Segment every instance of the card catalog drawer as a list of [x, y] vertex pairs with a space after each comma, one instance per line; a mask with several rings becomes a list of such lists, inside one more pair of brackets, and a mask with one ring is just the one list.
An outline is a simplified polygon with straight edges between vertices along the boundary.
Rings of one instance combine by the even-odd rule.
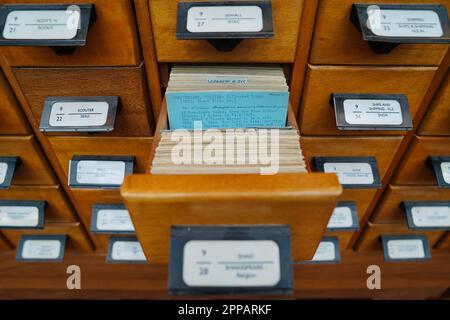
[[205, 40], [176, 40], [177, 14], [177, 3], [182, 1], [172, 0], [165, 0], [163, 1], [149, 1], [151, 17], [157, 56], [158, 61], [163, 62], [247, 62], [251, 63], [268, 62], [292, 63], [295, 56], [303, 5], [303, 0], [272, 0], [272, 9], [274, 36], [269, 39], [247, 39], [238, 44], [231, 52], [219, 52], [209, 43]]
[[450, 201], [450, 189], [438, 189], [437, 187], [425, 186], [396, 186], [390, 185], [387, 189], [371, 219], [375, 223], [406, 223], [406, 212], [402, 204], [405, 201]]
[[28, 123], [7, 81], [2, 72], [0, 72], [0, 114], [2, 115], [0, 118], [0, 134], [27, 134], [31, 133]]
[[406, 96], [409, 106], [411, 118], [415, 115], [435, 73], [436, 68], [432, 67], [369, 67], [315, 66], [309, 65], [306, 76], [305, 85], [299, 120], [301, 133], [309, 135], [326, 135], [331, 134], [335, 135], [376, 134], [399, 134], [399, 131], [395, 132], [375, 130], [370, 131], [340, 130], [337, 127], [334, 107], [330, 104], [331, 94], [401, 94]]
[[113, 132], [104, 134], [120, 136], [148, 136], [153, 134], [153, 118], [148, 96], [148, 91], [144, 79], [143, 66], [124, 68], [14, 68], [13, 70], [30, 105], [34, 118], [35, 125], [39, 127], [42, 115], [45, 99], [50, 96], [57, 97], [89, 97], [118, 96], [120, 100], [120, 108], [117, 114]]
[[450, 77], [448, 73], [447, 75], [427, 112], [418, 131], [419, 135], [443, 135], [450, 136], [450, 85], [449, 87]]
[[65, 0], [45, 0], [41, 1], [31, 0], [7, 0], [2, 2], [5, 4], [77, 4], [88, 3], [94, 5], [97, 18], [87, 32], [87, 42], [85, 46], [76, 47], [75, 51], [71, 54], [63, 55], [58, 55], [50, 47], [28, 46], [10, 46], [2, 48], [2, 52], [10, 65], [15, 66], [124, 66], [139, 65], [141, 61], [133, 3], [129, 0], [84, 0], [72, 2]]
[[312, 167], [314, 157], [375, 157], [377, 161], [380, 178], [382, 180], [402, 140], [402, 136], [388, 137], [308, 137], [304, 136], [300, 138], [304, 155]]
[[368, 222], [366, 227], [362, 233], [358, 242], [356, 246], [356, 251], [378, 251], [382, 250], [380, 236], [395, 235], [425, 235], [428, 239], [429, 245], [431, 249], [444, 234], [446, 231], [432, 230], [433, 231], [417, 230], [418, 231], [411, 230], [404, 224], [377, 224]]
[[450, 251], [450, 232], [447, 232], [443, 237], [438, 243], [436, 246], [436, 249], [440, 251]]
[[420, 185], [437, 186], [437, 179], [432, 165], [429, 158], [431, 156], [450, 157], [450, 137], [425, 137], [415, 136], [409, 147], [409, 149], [401, 162], [393, 179], [393, 184], [404, 185]]
[[[381, 65], [438, 65], [442, 60], [449, 45], [441, 44], [401, 44], [390, 52], [386, 54], [375, 53], [363, 39], [359, 29], [350, 21], [352, 5], [360, 2], [352, 0], [328, 0], [326, 1], [319, 1], [318, 13], [317, 15], [310, 57], [310, 61], [315, 64], [330, 64]], [[426, 0], [399, 0], [395, 1], [375, 0], [363, 2], [373, 4], [393, 3], [400, 4], [434, 4], [437, 2]], [[443, 4], [447, 3], [448, 10], [448, 2], [443, 0]]]
[[134, 173], [143, 173], [147, 172], [147, 168], [151, 151], [153, 138], [135, 137], [137, 138], [123, 137], [49, 137], [50, 142], [58, 159], [61, 166], [68, 176], [69, 164], [74, 155], [105, 156], [135, 156]]
[[32, 136], [0, 136], [0, 157], [18, 157], [19, 159], [14, 171], [12, 182], [13, 185], [54, 185], [57, 183], [51, 168], [48, 163], [36, 139]]
[[0, 200], [27, 201], [27, 200], [34, 201], [46, 201], [45, 214], [45, 220], [51, 222], [55, 221], [68, 222], [72, 222], [78, 220], [75, 215], [69, 202], [60, 186], [38, 187], [13, 186], [9, 189], [0, 189]]
[[41, 230], [22, 230], [18, 229], [4, 230], [2, 231], [8, 241], [12, 243], [15, 248], [17, 248], [21, 236], [26, 235], [68, 235], [68, 241], [66, 245], [66, 250], [81, 251], [93, 251], [93, 246], [87, 234], [81, 224], [79, 223], [52, 223], [46, 224], [45, 228]]

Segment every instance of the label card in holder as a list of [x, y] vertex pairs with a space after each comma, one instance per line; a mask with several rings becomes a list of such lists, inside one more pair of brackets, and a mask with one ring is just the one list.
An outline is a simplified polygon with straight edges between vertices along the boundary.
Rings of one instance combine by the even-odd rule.
[[91, 230], [92, 233], [105, 234], [134, 234], [135, 232], [134, 226], [128, 211], [124, 205], [104, 204], [94, 204], [92, 207]]
[[20, 201], [0, 200], [0, 229], [44, 229], [44, 224], [45, 208], [46, 204], [45, 201]]
[[[9, 46], [45, 46], [54, 48], [57, 53], [62, 54], [72, 53], [75, 47], [86, 45], [88, 29], [95, 22], [96, 18], [95, 8], [93, 4], [15, 4], [13, 5], [4, 5], [0, 6], [0, 45]], [[73, 48], [68, 51], [67, 48]]]
[[427, 237], [423, 235], [396, 235], [388, 236], [382, 235], [381, 239], [383, 250], [384, 257], [385, 261], [418, 261], [431, 259], [431, 256], [429, 248], [428, 241]]
[[290, 228], [285, 226], [258, 227], [183, 227], [172, 227], [169, 273], [169, 289], [171, 293], [186, 294], [233, 294], [248, 293], [287, 294], [293, 290], [290, 241]]
[[399, 44], [418, 43], [450, 43], [450, 30], [447, 11], [444, 5], [426, 4], [377, 4], [353, 4], [351, 16], [351, 20], [361, 33], [363, 38], [371, 47], [377, 53], [388, 53]]
[[69, 186], [81, 188], [119, 188], [123, 182], [125, 176], [133, 173], [134, 161], [134, 156], [77, 156], [75, 155], [70, 162], [69, 167]]
[[19, 164], [19, 158], [17, 157], [0, 157], [0, 189], [6, 189], [10, 188], [12, 181], [12, 180], [16, 166]]
[[407, 201], [402, 203], [406, 212], [409, 229], [428, 230], [450, 230], [450, 201], [442, 201], [424, 202], [420, 201], [414, 202]]
[[432, 168], [436, 178], [438, 186], [441, 188], [450, 188], [450, 157], [436, 156], [431, 156], [427, 159], [428, 163]]
[[340, 182], [344, 188], [373, 188], [377, 189], [381, 188], [381, 183], [376, 158], [372, 157], [314, 157], [314, 163], [317, 171], [328, 173], [336, 173]]
[[144, 253], [141, 245], [136, 237], [111, 237], [109, 241], [107, 260], [108, 263], [122, 263], [129, 264], [144, 263], [148, 263]]
[[40, 132], [106, 132], [113, 131], [116, 115], [119, 108], [119, 97], [48, 97], [45, 101], [40, 124]]
[[339, 240], [337, 237], [324, 237], [319, 244], [319, 245], [312, 260], [306, 261], [301, 261], [300, 264], [330, 264], [339, 263], [341, 259], [340, 253], [340, 249]]
[[208, 40], [218, 51], [231, 51], [238, 43], [244, 39], [267, 38], [271, 38], [274, 34], [272, 16], [272, 6], [271, 1], [262, 0], [264, 1], [250, 1], [200, 2], [178, 2], [178, 11], [176, 35], [177, 39], [182, 39], [186, 40], [195, 39], [203, 39]]
[[334, 210], [330, 219], [327, 226], [327, 231], [355, 231], [359, 230], [359, 220], [356, 206], [356, 202], [339, 202]]
[[343, 130], [412, 130], [413, 126], [408, 102], [405, 95], [383, 94], [332, 94], [330, 103], [334, 107], [336, 120], [336, 125], [338, 129]]
[[17, 251], [16, 260], [22, 262], [56, 262], [63, 261], [67, 236], [65, 235], [23, 235], [20, 240]]

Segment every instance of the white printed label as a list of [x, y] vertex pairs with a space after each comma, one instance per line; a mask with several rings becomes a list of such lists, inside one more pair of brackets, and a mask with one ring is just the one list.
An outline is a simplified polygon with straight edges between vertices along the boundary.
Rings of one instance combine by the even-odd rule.
[[271, 287], [277, 285], [281, 278], [280, 269], [280, 254], [278, 245], [274, 241], [268, 240], [191, 240], [185, 244], [183, 254], [183, 279], [186, 285], [193, 287]]
[[109, 106], [107, 102], [59, 102], [52, 105], [49, 121], [50, 126], [57, 127], [80, 127], [101, 126], [105, 124], [107, 120], [108, 110]]
[[209, 32], [260, 32], [263, 28], [263, 22], [262, 9], [258, 6], [204, 6], [200, 7], [192, 7], [188, 10], [187, 17], [187, 30], [192, 33]]
[[76, 179], [78, 183], [83, 184], [113, 185], [119, 185], [123, 182], [125, 175], [125, 162], [121, 161], [108, 161], [86, 160], [82, 160], [77, 163], [77, 174]]
[[319, 245], [313, 258], [312, 261], [334, 261], [336, 258], [336, 252], [335, 243], [331, 241], [321, 241]]
[[0, 206], [0, 227], [37, 227], [39, 224], [39, 210], [37, 207], [27, 206]]
[[330, 162], [324, 164], [324, 173], [336, 173], [338, 177], [340, 183], [344, 185], [373, 184], [374, 182], [374, 178], [371, 165], [370, 164], [361, 162], [362, 163], [334, 163]]
[[5, 26], [3, 30], [3, 36], [5, 39], [28, 40], [66, 40], [73, 39], [77, 34], [80, 18], [80, 12], [69, 10], [37, 10], [33, 11], [25, 10], [17, 10], [9, 13], [6, 19]]
[[56, 259], [60, 256], [61, 248], [61, 241], [57, 240], [26, 240], [23, 245], [22, 252], [22, 258], [27, 259]]
[[416, 207], [412, 207], [411, 210], [412, 219], [415, 226], [420, 227], [450, 227], [450, 207], [446, 206], [418, 206]]
[[334, 210], [327, 226], [328, 230], [329, 229], [348, 228], [353, 226], [353, 221], [352, 212], [350, 207], [336, 207]]
[[128, 211], [129, 210], [123, 209], [102, 209], [98, 211], [97, 218], [97, 230], [120, 231], [134, 231], [134, 227]]
[[0, 162], [0, 184], [3, 184], [5, 182], [6, 176], [8, 169], [8, 164], [3, 162]]
[[382, 9], [378, 11], [370, 11], [368, 22], [368, 26], [375, 35], [389, 37], [443, 37], [443, 31], [439, 17], [435, 11], [429, 10], [394, 10]]
[[115, 241], [112, 246], [111, 256], [112, 260], [121, 261], [147, 261], [139, 241]]
[[425, 253], [424, 244], [422, 240], [418, 239], [401, 239], [399, 240], [388, 240], [387, 244], [388, 256], [393, 259], [408, 259], [425, 258]]
[[395, 100], [380, 100], [358, 99], [346, 99], [343, 103], [345, 119], [348, 124], [361, 125], [399, 125], [403, 123], [403, 117], [400, 103]]
[[442, 162], [440, 165], [441, 170], [444, 182], [448, 184], [450, 184], [450, 162]]

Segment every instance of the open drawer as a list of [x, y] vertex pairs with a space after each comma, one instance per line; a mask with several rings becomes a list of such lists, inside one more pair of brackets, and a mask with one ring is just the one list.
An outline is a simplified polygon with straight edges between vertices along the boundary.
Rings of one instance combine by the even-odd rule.
[[[202, 226], [225, 225], [229, 226], [246, 225], [290, 225], [292, 238], [292, 256], [294, 261], [311, 259], [325, 232], [326, 227], [337, 200], [342, 191], [336, 175], [319, 173], [288, 173], [272, 175], [246, 174], [182, 175], [160, 175], [144, 174], [127, 176], [120, 190], [135, 226], [137, 236], [150, 263], [165, 263], [169, 261], [170, 237], [171, 227], [177, 225]], [[167, 129], [167, 109], [164, 102], [157, 129], [153, 149], [158, 145], [160, 130]], [[290, 111], [288, 123], [296, 127], [295, 118]]]

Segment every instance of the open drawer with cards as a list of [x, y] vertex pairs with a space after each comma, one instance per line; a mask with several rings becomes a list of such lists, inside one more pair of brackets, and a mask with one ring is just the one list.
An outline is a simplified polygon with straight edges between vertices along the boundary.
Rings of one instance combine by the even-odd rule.
[[81, 251], [88, 252], [93, 250], [93, 246], [87, 234], [81, 224], [79, 223], [72, 223], [68, 224], [62, 223], [52, 223], [46, 224], [45, 228], [41, 230], [36, 229], [34, 230], [24, 230], [18, 229], [4, 230], [2, 231], [6, 239], [17, 249], [20, 247], [21, 238], [27, 236], [66, 236], [66, 249], [73, 251]]
[[140, 53], [134, 10], [133, 1], [127, 0], [83, 0], [79, 1], [57, 0], [7, 0], [2, 2], [0, 10], [0, 23], [2, 27], [0, 41], [1, 49], [3, 54], [11, 66], [132, 66], [139, 65], [142, 60]]
[[292, 63], [295, 56], [304, 0], [240, 1], [189, 1], [167, 0], [165, 1], [149, 1], [151, 19], [157, 58], [161, 62], [204, 62], [279, 63]]
[[144, 68], [142, 63], [135, 67], [105, 68], [78, 68], [59, 67], [55, 68], [13, 68], [14, 73], [31, 109], [34, 125], [47, 135], [85, 135], [89, 134], [115, 136], [152, 136], [154, 129], [153, 115], [148, 94], [148, 90], [144, 74]]
[[55, 185], [57, 182], [52, 169], [48, 163], [41, 149], [37, 140], [32, 136], [0, 136], [0, 188], [6, 188], [12, 185]]
[[319, 2], [314, 34], [311, 47], [310, 61], [315, 64], [388, 65], [439, 65], [445, 55], [448, 46], [450, 34], [447, 9], [449, 11], [448, 1], [401, 0], [391, 1], [377, 0], [360, 2], [352, 0], [328, 0]]
[[299, 124], [302, 135], [394, 135], [403, 134], [412, 129], [412, 121], [425, 95], [437, 69], [433, 67], [387, 67], [353, 66], [322, 66], [308, 65], [299, 118]]

